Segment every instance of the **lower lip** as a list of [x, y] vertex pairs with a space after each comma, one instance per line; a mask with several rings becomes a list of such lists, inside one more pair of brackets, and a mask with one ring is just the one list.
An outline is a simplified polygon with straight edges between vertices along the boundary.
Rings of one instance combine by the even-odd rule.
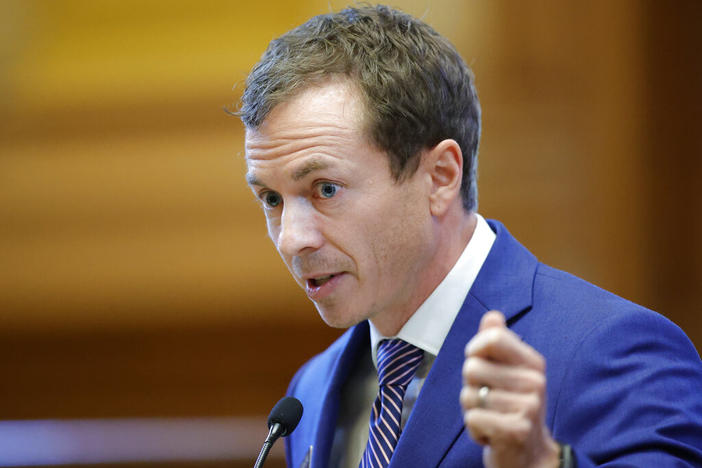
[[336, 289], [343, 278], [347, 274], [341, 273], [337, 274], [321, 286], [313, 286], [309, 281], [307, 282], [306, 291], [307, 296], [312, 300], [315, 301], [321, 300], [329, 296]]

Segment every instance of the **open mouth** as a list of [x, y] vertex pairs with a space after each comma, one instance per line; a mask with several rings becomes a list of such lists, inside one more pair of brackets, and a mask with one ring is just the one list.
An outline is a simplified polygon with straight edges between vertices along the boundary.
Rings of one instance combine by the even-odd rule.
[[328, 275], [316, 278], [312, 278], [308, 280], [310, 284], [314, 287], [319, 287], [323, 285], [337, 275], [335, 274], [331, 274], [329, 275]]

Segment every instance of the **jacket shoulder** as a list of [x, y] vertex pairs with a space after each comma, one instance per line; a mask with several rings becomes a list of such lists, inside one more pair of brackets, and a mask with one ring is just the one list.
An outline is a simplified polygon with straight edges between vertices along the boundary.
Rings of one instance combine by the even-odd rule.
[[[534, 345], [547, 358], [548, 390], [549, 407], [547, 421], [555, 437], [576, 447], [580, 455], [586, 454], [596, 464], [615, 459], [630, 466], [651, 466], [653, 458], [667, 464], [671, 461], [653, 448], [661, 447], [691, 462], [702, 463], [702, 406], [698, 397], [702, 382], [702, 364], [695, 348], [681, 329], [663, 315], [624, 299], [565, 272], [540, 264], [534, 277], [533, 306], [517, 332], [527, 334]], [[635, 444], [641, 449], [631, 450]]]

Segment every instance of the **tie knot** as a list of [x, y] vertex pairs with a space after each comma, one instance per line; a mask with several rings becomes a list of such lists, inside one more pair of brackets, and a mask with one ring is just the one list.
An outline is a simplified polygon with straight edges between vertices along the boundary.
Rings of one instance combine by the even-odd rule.
[[423, 357], [423, 351], [420, 349], [400, 339], [394, 339], [390, 340], [384, 340], [379, 343], [377, 354], [379, 385], [397, 385], [406, 387], [412, 379]]

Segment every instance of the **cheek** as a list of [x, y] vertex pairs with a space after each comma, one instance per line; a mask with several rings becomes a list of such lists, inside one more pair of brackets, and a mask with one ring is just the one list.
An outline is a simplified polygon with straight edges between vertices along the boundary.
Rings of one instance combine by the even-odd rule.
[[266, 222], [268, 234], [273, 243], [277, 246], [277, 240], [279, 236], [280, 230], [280, 224], [278, 219], [270, 215], [266, 215]]
[[394, 206], [374, 217], [373, 223], [369, 228], [368, 238], [371, 251], [369, 256], [372, 257], [376, 272], [381, 277], [376, 280], [389, 281], [396, 281], [406, 273], [408, 264], [417, 248], [421, 244], [417, 230], [417, 220], [408, 218], [407, 210]]
[[388, 272], [395, 278], [402, 278], [413, 272], [419, 266], [428, 242], [428, 219], [425, 212], [419, 208], [420, 200], [409, 200], [385, 219], [391, 220], [379, 234], [379, 239], [383, 239], [383, 245], [378, 246], [378, 255], [382, 266], [393, 271]]

